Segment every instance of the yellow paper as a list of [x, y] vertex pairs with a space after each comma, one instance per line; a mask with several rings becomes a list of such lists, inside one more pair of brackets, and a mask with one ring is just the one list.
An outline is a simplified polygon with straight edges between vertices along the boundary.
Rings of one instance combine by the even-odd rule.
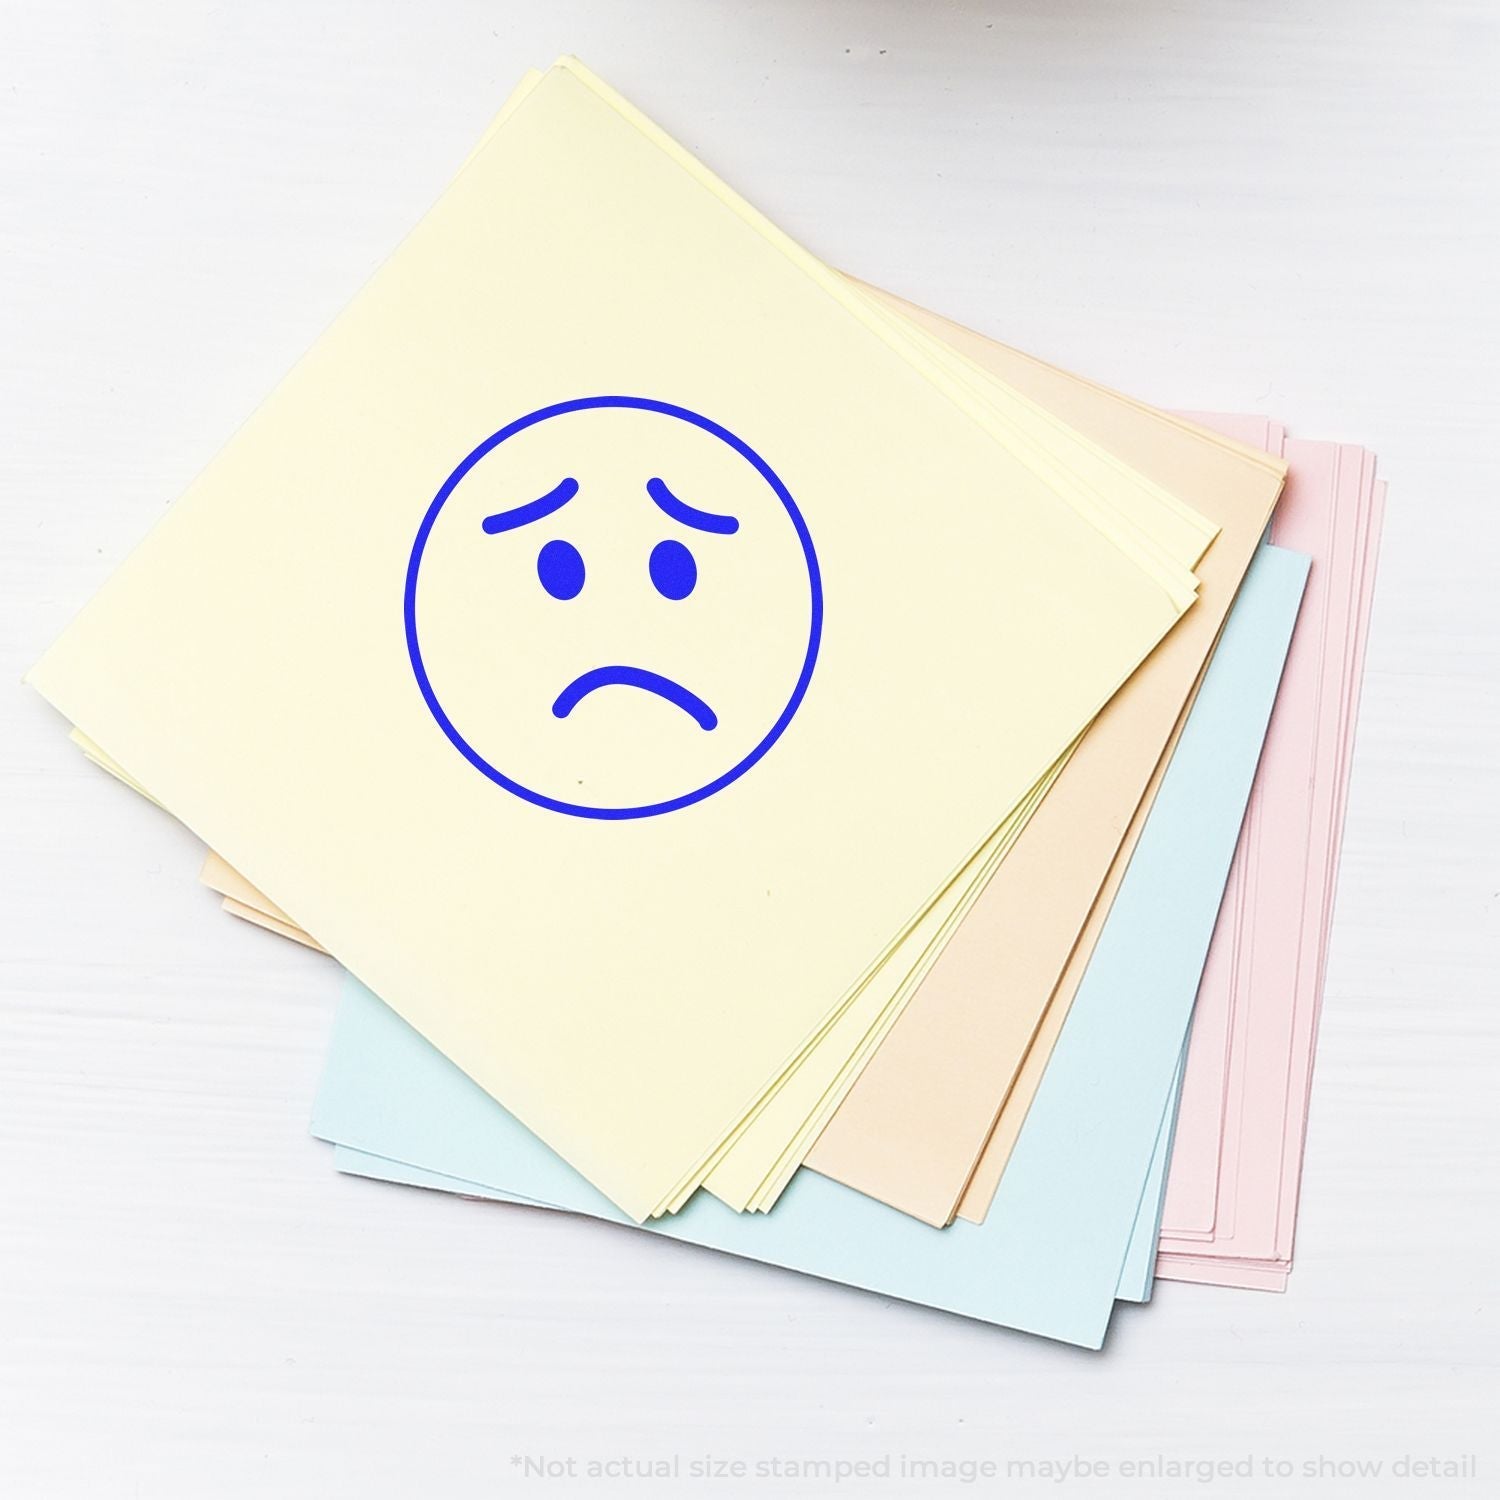
[[797, 1158], [816, 1132], [816, 1122], [834, 1106], [833, 1094], [851, 1085], [867, 1038], [898, 1005], [928, 952], [938, 948], [958, 915], [965, 910], [1014, 841], [1056, 775], [1051, 770], [894, 947], [824, 1028], [703, 1176], [703, 1186], [735, 1210], [768, 1208], [791, 1174], [779, 1172], [789, 1158]]
[[281, 920], [258, 907], [226, 895], [222, 901], [223, 909], [229, 914], [239, 917], [276, 935], [287, 938], [319, 952], [324, 951], [319, 944], [293, 924]]
[[[864, 312], [893, 344], [930, 369], [942, 371], [972, 410], [1010, 451], [1095, 519], [1131, 554], [1174, 587], [1181, 587], [1218, 530], [1181, 500], [893, 307], [856, 284]], [[873, 1042], [848, 1047], [852, 1039], [884, 1035], [912, 990], [917, 965], [929, 966], [955, 925], [954, 914], [971, 904], [1024, 824], [1017, 811], [930, 911], [910, 929], [782, 1077], [716, 1157], [703, 1183], [732, 1207], [768, 1207], [836, 1103], [857, 1078], [859, 1063], [873, 1053]], [[784, 238], [693, 158], [581, 69], [580, 75], [756, 230], [780, 245]], [[680, 1206], [698, 1183], [695, 1176], [680, 1184], [670, 1206]], [[832, 275], [825, 266], [813, 265], [816, 275]]]
[[[31, 681], [108, 756], [631, 1215], [647, 1217], [691, 1183], [871, 967], [1015, 809], [1191, 599], [1191, 577], [1152, 557], [1117, 514], [1042, 479], [975, 414], [976, 402], [899, 349], [859, 300], [751, 226], [565, 67], [539, 82], [412, 235], [33, 670]], [[713, 793], [654, 816], [587, 817], [527, 800], [460, 754], [418, 689], [401, 604], [419, 525], [464, 456], [527, 413], [604, 391], [702, 412], [762, 456], [806, 523], [823, 589], [822, 627], [805, 696], [767, 752]], [[560, 803], [618, 812], [699, 790], [759, 744], [813, 636], [813, 575], [790, 509], [760, 470], [714, 433], [658, 410], [609, 407], [539, 419], [476, 461], [439, 508], [418, 572], [416, 615], [440, 698], [515, 782]], [[713, 703], [712, 732], [676, 704], [617, 684], [549, 714], [558, 687], [612, 661], [645, 663]], [[698, 588], [671, 600], [647, 583], [647, 558], [665, 539], [693, 547]], [[561, 600], [539, 587], [540, 545], [556, 539], [589, 560], [583, 591]], [[481, 522], [556, 491], [563, 477], [578, 487], [542, 528], [486, 533]], [[646, 495], [663, 471], [680, 499], [736, 524], [734, 535], [683, 527]]]

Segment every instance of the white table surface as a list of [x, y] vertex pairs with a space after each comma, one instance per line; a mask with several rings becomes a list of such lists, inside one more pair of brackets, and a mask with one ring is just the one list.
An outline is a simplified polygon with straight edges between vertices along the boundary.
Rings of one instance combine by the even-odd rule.
[[[341, 1179], [305, 1127], [337, 984], [332, 964], [226, 918], [195, 878], [201, 851], [183, 831], [82, 762], [45, 704], [13, 685], [1, 693], [0, 1494], [17, 1497], [598, 1494], [1495, 1494], [1500, 1488], [1495, 1421], [1497, 816], [1497, 172], [1500, 9], [1484, 0], [939, 3], [414, 4], [7, 1], [0, 11], [0, 677], [14, 681], [433, 199], [523, 68], [575, 50], [828, 261], [1162, 405], [1270, 412], [1299, 434], [1373, 446], [1392, 485], [1325, 1013], [1296, 1269], [1285, 1297], [1165, 1284], [1151, 1307], [1122, 1311], [1101, 1357], [588, 1222]], [[904, 1481], [900, 1455], [949, 1460], [1271, 1459], [1294, 1467], [1290, 1479]], [[893, 1474], [860, 1482], [754, 1476], [757, 1463], [888, 1457]], [[685, 1466], [678, 1482], [589, 1479], [589, 1458], [672, 1456]], [[1397, 1479], [1404, 1455], [1478, 1455], [1477, 1482]], [[747, 1463], [747, 1479], [691, 1480], [686, 1464], [701, 1454]], [[529, 1479], [512, 1455], [577, 1461], [579, 1478]], [[1383, 1464], [1369, 1482], [1305, 1474], [1320, 1460]]]

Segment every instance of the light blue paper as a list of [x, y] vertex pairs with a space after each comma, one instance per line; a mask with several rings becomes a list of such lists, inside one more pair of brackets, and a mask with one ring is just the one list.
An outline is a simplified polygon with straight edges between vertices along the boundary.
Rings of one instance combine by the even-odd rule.
[[1149, 1302], [1154, 1289], [1156, 1253], [1164, 1211], [1168, 1170], [1175, 1131], [1187, 1052], [1186, 1044], [1179, 1058], [1160, 1126], [1151, 1162], [1117, 1290], [1117, 1299], [1137, 1303]]
[[[340, 1173], [504, 1203], [566, 1211], [561, 1205], [543, 1202], [366, 1153], [336, 1144], [333, 1149], [335, 1167]], [[1117, 1300], [1139, 1303], [1149, 1302], [1154, 1286], [1154, 1252], [1143, 1263], [1128, 1256], [1116, 1293]], [[1131, 1244], [1131, 1256], [1141, 1257], [1140, 1244], [1149, 1244], [1153, 1252], [1159, 1230], [1162, 1199], [1153, 1195], [1152, 1183], [1148, 1179]]]
[[[660, 1234], [1088, 1347], [1101, 1346], [1143, 1198], [1192, 1007], [1307, 574], [1306, 558], [1265, 545], [1247, 575], [989, 1214], [982, 1226], [960, 1221], [940, 1231], [817, 1174], [800, 1172], [769, 1215], [739, 1215], [701, 1192], [678, 1214], [642, 1227]], [[516, 1198], [628, 1223], [616, 1208], [351, 977], [340, 1009], [313, 1121], [314, 1134], [386, 1164], [371, 1175], [457, 1179], [465, 1191]]]

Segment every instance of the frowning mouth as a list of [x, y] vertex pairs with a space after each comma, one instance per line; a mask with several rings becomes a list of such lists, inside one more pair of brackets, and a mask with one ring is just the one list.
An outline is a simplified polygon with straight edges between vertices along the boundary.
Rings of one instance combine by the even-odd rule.
[[575, 678], [558, 696], [551, 710], [558, 719], [566, 718], [583, 698], [597, 689], [608, 686], [625, 686], [637, 688], [656, 695], [682, 709], [705, 731], [714, 730], [718, 721], [714, 712], [703, 700], [686, 688], [667, 677], [641, 668], [619, 665], [612, 665], [592, 669]]

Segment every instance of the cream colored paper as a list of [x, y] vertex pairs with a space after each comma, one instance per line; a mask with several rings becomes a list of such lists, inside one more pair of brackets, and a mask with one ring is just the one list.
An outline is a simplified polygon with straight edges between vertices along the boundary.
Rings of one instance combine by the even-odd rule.
[[[857, 304], [715, 199], [573, 71], [555, 68], [530, 93], [419, 227], [32, 672], [32, 681], [82, 732], [629, 1213], [649, 1216], [691, 1183], [880, 954], [922, 914], [1176, 619], [1193, 591], [1101, 509], [1038, 479], [933, 369], [918, 368]], [[678, 399], [767, 451], [815, 536], [827, 608], [812, 686], [783, 737], [748, 773], [708, 799], [655, 818], [575, 818], [524, 802], [475, 771], [438, 729], [413, 683], [399, 605], [415, 529], [446, 473], [489, 432], [546, 404], [611, 389]], [[808, 574], [787, 540], [786, 516], [719, 448], [609, 412], [506, 452], [446, 512], [437, 569], [419, 595], [454, 698], [525, 773], [552, 782], [582, 770], [586, 794], [608, 807], [694, 781], [714, 758], [667, 709], [613, 694], [573, 741], [503, 705], [547, 701], [570, 664], [656, 647], [682, 678], [717, 682], [721, 723], [750, 739], [810, 618]], [[647, 555], [664, 530], [640, 489], [667, 457], [683, 486], [741, 521], [735, 557], [702, 544], [707, 602], [664, 633], [659, 599], [604, 564]], [[564, 617], [537, 598], [534, 549], [480, 536], [480, 519], [555, 485], [560, 462], [581, 484], [568, 535], [612, 582]], [[542, 672], [534, 645], [557, 651], [560, 679]]]

